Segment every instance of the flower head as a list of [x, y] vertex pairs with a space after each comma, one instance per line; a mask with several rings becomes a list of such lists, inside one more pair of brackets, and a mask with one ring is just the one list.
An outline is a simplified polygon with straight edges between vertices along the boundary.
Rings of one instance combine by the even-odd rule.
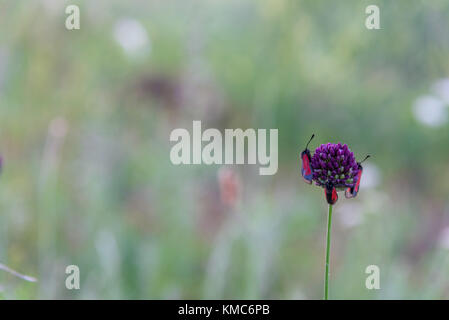
[[319, 145], [312, 157], [311, 162], [311, 166], [313, 170], [313, 180], [318, 186], [325, 187], [329, 184], [340, 190], [353, 187], [356, 183], [359, 168], [353, 153], [346, 144], [342, 145], [341, 143], [336, 144], [330, 143]]

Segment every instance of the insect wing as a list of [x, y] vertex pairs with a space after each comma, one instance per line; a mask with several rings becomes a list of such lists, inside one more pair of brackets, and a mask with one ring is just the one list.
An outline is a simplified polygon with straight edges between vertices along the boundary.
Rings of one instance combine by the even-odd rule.
[[332, 205], [336, 203], [338, 199], [338, 195], [335, 187], [331, 186], [326, 186], [325, 189], [325, 194], [327, 202]]
[[354, 192], [354, 187], [348, 187], [345, 191], [345, 197], [349, 199], [352, 198], [353, 198], [357, 195]]
[[310, 164], [311, 160], [311, 158], [309, 150], [306, 149], [306, 150], [301, 153], [301, 157], [302, 163], [301, 172], [302, 176], [307, 183], [311, 184], [312, 182], [313, 174], [312, 169]]
[[354, 187], [347, 188], [345, 191], [345, 197], [348, 198], [353, 198], [357, 196], [359, 189], [361, 179], [362, 175], [363, 169], [361, 165], [359, 165], [359, 172], [358, 170], [356, 185], [355, 183]]

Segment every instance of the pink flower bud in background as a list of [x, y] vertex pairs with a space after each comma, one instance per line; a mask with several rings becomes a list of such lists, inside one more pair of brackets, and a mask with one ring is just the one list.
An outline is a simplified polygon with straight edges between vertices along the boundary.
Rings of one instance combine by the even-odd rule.
[[235, 171], [231, 169], [226, 167], [222, 167], [218, 172], [218, 179], [220, 191], [220, 197], [223, 204], [229, 207], [235, 207], [240, 193], [241, 185], [240, 180], [238, 176]]

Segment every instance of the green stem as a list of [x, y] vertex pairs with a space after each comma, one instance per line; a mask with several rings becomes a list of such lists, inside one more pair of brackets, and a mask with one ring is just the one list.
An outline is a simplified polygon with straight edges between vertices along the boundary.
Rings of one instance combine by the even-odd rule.
[[328, 218], [327, 233], [327, 237], [326, 254], [325, 275], [325, 281], [324, 296], [324, 300], [328, 300], [328, 292], [329, 272], [330, 248], [331, 230], [332, 210], [332, 206], [330, 203], [329, 206]]

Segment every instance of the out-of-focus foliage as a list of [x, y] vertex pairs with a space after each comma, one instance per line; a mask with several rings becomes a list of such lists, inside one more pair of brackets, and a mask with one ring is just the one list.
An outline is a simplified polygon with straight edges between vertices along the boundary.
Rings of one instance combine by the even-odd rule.
[[[414, 104], [423, 96], [438, 96], [434, 85], [449, 77], [449, 2], [445, 0], [419, 1], [347, 1], [343, 2], [282, 0], [172, 1], [76, 1], [81, 11], [81, 29], [69, 31], [65, 29], [65, 8], [71, 1], [47, 0], [43, 1], [0, 0], [0, 152], [4, 159], [4, 170], [0, 180], [0, 262], [39, 279], [37, 284], [24, 282], [0, 271], [0, 296], [6, 298], [306, 298], [322, 298], [326, 207], [322, 190], [303, 184], [299, 171], [299, 153], [312, 132], [318, 136], [312, 144], [341, 141], [348, 144], [359, 159], [370, 153], [372, 157], [366, 164], [366, 182], [356, 200], [345, 200], [342, 194], [336, 206], [332, 245], [330, 297], [335, 298], [377, 299], [400, 298], [449, 298], [449, 288], [447, 251], [449, 247], [449, 128], [446, 105], [441, 107], [438, 127], [421, 122], [419, 116], [430, 112], [413, 113]], [[234, 209], [221, 204], [217, 166], [173, 166], [169, 159], [171, 130], [182, 126], [191, 130], [192, 120], [202, 120], [203, 127], [228, 128], [279, 128], [279, 172], [274, 176], [259, 176], [254, 166], [232, 166], [241, 181], [240, 201]], [[77, 264], [81, 271], [81, 289], [70, 291], [65, 288], [65, 266]], [[365, 289], [365, 267], [375, 264], [381, 269], [381, 291]], [[380, 6], [381, 30], [365, 29], [365, 6], [372, 4]]]

